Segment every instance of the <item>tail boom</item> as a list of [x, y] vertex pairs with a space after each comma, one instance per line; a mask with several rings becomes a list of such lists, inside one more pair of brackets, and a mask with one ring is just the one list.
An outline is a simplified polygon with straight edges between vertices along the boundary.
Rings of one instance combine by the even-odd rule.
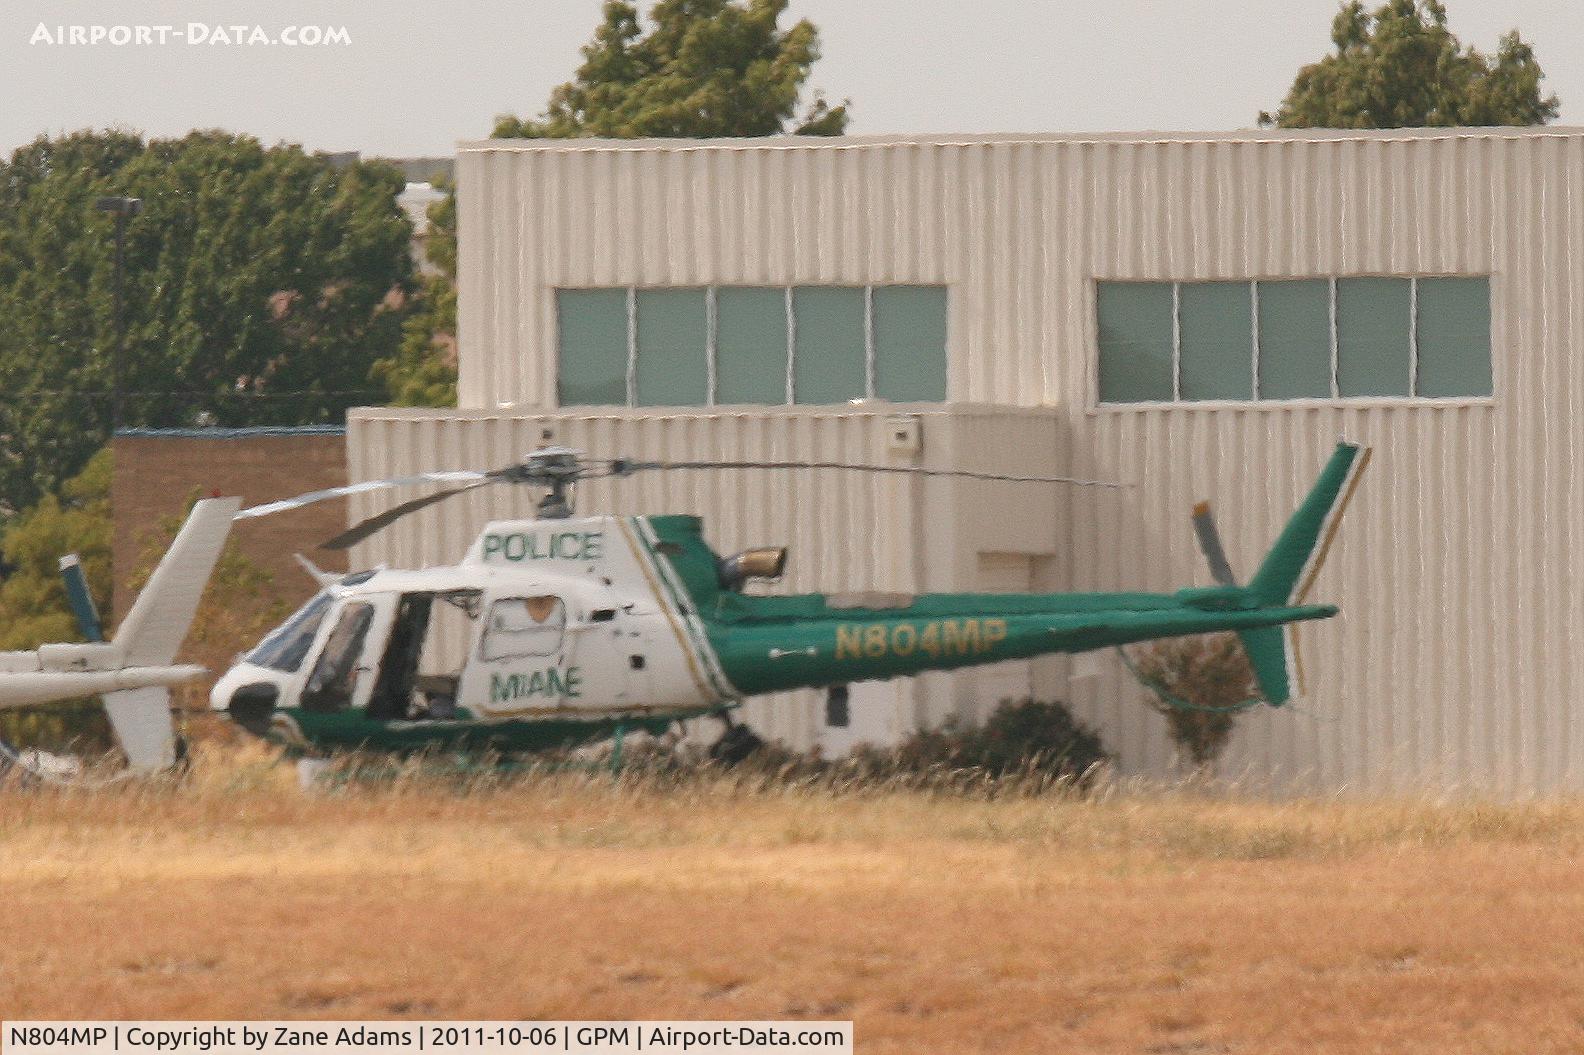
[[1222, 631], [1258, 630], [1337, 614], [1331, 605], [1254, 609], [1207, 609], [1184, 604], [1169, 595], [1157, 597], [1157, 607], [1071, 611], [1072, 595], [1020, 595], [1015, 599], [1025, 603], [1049, 600], [1050, 608], [1043, 611], [998, 611], [981, 607], [985, 595], [928, 595], [917, 599], [914, 610], [850, 611], [841, 618], [796, 623], [741, 624], [716, 628], [712, 636], [721, 662], [733, 684], [747, 695], [955, 669], [1048, 654], [1080, 652], [1152, 639]]

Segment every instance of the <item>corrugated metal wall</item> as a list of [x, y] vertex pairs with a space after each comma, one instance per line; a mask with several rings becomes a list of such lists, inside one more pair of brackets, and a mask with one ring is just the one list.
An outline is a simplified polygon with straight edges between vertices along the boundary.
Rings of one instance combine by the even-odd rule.
[[[623, 284], [944, 282], [950, 286], [950, 391], [953, 399], [1057, 408], [1062, 465], [1080, 474], [1137, 481], [1128, 497], [1077, 493], [1049, 532], [1074, 589], [1164, 588], [1204, 577], [1186, 523], [1192, 499], [1215, 498], [1236, 566], [1251, 568], [1339, 435], [1374, 444], [1379, 453], [1316, 596], [1343, 605], [1342, 618], [1304, 631], [1312, 694], [1291, 709], [1246, 718], [1228, 768], [1306, 788], [1473, 787], [1511, 792], [1584, 787], [1584, 696], [1573, 677], [1584, 610], [1578, 555], [1584, 518], [1578, 451], [1584, 368], [1575, 349], [1583, 309], [1584, 132], [1552, 129], [1077, 138], [523, 145], [495, 142], [464, 147], [459, 165], [462, 193], [462, 403], [471, 407], [554, 402], [554, 287]], [[1381, 402], [1093, 409], [1095, 279], [1196, 279], [1426, 273], [1491, 274], [1495, 399], [1432, 404]], [[1161, 773], [1171, 763], [1162, 723], [1139, 704], [1137, 687], [1115, 676], [1074, 686], [1077, 706], [1101, 727], [1129, 769]], [[847, 553], [853, 575], [885, 554]], [[730, 517], [740, 501], [722, 494], [711, 514]], [[899, 515], [879, 501], [868, 512], [884, 525]]]

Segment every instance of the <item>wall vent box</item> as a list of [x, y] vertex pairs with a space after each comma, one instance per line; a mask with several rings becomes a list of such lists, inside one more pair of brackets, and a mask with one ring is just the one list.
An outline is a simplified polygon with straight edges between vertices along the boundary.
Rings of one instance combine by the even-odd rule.
[[1081, 680], [1098, 678], [1106, 674], [1106, 653], [1100, 649], [1074, 654], [1071, 659], [1071, 680]]
[[922, 445], [922, 421], [917, 415], [891, 415], [886, 418], [887, 438], [887, 449], [890, 454], [901, 456], [915, 456], [920, 453]]

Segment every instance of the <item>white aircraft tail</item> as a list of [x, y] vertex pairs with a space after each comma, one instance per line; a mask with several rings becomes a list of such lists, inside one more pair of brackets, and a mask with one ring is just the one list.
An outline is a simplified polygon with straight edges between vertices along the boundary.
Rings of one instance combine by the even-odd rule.
[[137, 771], [155, 771], [170, 768], [176, 761], [176, 737], [170, 702], [170, 689], [160, 686], [117, 691], [104, 694], [103, 700], [107, 716], [130, 769]]
[[240, 498], [204, 499], [195, 504], [187, 520], [116, 631], [112, 642], [118, 652], [123, 666], [169, 666], [185, 638], [210, 575], [228, 537], [233, 516], [242, 507]]
[[[234, 515], [242, 507], [239, 497], [200, 500], [116, 631], [112, 644], [122, 667], [170, 667], [194, 617], [204, 589], [227, 540]], [[175, 731], [171, 716], [169, 689], [160, 685], [106, 693], [104, 699], [107, 716], [131, 768], [139, 771], [171, 767], [176, 761]]]

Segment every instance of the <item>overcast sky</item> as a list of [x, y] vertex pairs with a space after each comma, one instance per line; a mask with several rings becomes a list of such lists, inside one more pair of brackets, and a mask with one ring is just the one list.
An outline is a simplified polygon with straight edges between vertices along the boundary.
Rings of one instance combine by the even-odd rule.
[[[486, 137], [497, 113], [537, 114], [553, 85], [569, 78], [598, 18], [600, 0], [119, 0], [2, 0], [0, 27], [0, 151], [8, 152], [42, 133], [110, 125], [168, 137], [196, 127], [220, 127], [319, 149], [386, 155], [448, 154], [458, 140]], [[1252, 127], [1258, 110], [1276, 107], [1298, 68], [1326, 52], [1332, 0], [794, 0], [789, 15], [811, 18], [820, 28], [824, 54], [810, 82], [833, 98], [853, 100], [853, 132], [1204, 130]], [[1584, 122], [1584, 23], [1577, 0], [1447, 0], [1453, 29], [1465, 42], [1490, 51], [1503, 31], [1518, 26], [1548, 74], [1545, 87], [1561, 96], [1563, 123]], [[314, 47], [212, 42], [251, 25], [274, 38], [290, 26], [342, 28], [351, 43]], [[148, 45], [70, 44], [73, 26], [147, 26]]]

